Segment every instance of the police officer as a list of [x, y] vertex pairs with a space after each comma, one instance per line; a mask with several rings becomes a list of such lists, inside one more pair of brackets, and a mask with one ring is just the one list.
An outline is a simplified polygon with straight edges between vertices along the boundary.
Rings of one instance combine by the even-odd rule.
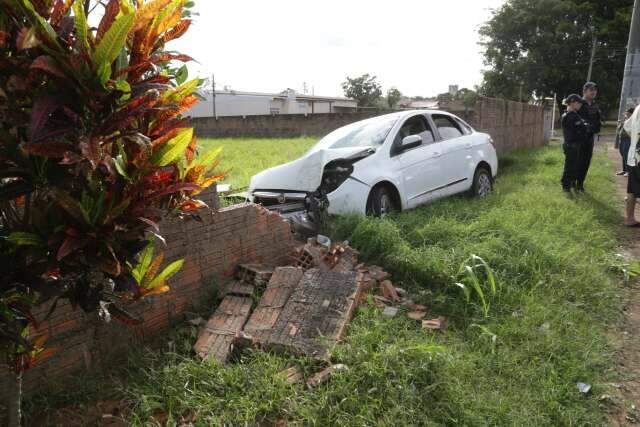
[[596, 103], [595, 99], [598, 93], [598, 88], [596, 83], [592, 82], [587, 82], [583, 87], [583, 103], [581, 108], [579, 109], [578, 113], [590, 126], [587, 142], [581, 148], [579, 153], [578, 168], [577, 191], [584, 192], [584, 183], [590, 166], [594, 145], [594, 136], [600, 132], [602, 119], [599, 107]]
[[562, 124], [564, 135], [564, 141], [563, 148], [565, 156], [564, 170], [561, 181], [563, 191], [570, 194], [572, 187], [579, 191], [580, 167], [580, 152], [587, 143], [590, 136], [589, 124], [580, 116], [578, 112], [583, 105], [583, 100], [578, 94], [571, 94], [566, 99], [567, 110], [562, 119]]

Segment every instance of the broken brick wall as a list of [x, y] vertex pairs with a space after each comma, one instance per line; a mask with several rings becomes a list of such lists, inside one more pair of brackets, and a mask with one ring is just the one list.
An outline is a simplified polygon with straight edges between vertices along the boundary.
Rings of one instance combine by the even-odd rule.
[[[115, 320], [108, 324], [101, 322], [95, 313], [86, 314], [80, 309], [75, 310], [66, 302], [58, 303], [55, 311], [48, 320], [42, 322], [51, 305], [47, 303], [35, 313], [37, 319], [41, 321], [39, 332], [48, 335], [47, 347], [57, 349], [49, 358], [26, 372], [24, 380], [25, 390], [28, 395], [42, 385], [59, 382], [72, 373], [80, 370], [107, 364], [112, 356], [120, 354], [136, 339], [147, 337], [165, 329], [174, 321], [182, 320], [185, 311], [192, 307], [210, 301], [218, 285], [232, 275], [238, 263], [255, 262], [280, 265], [288, 263], [294, 248], [294, 242], [289, 225], [278, 215], [253, 204], [241, 204], [202, 214], [202, 221], [166, 221], [161, 224], [161, 234], [166, 238], [165, 263], [181, 258], [186, 259], [182, 270], [170, 280], [171, 291], [165, 294], [150, 297], [129, 305], [127, 309], [144, 320], [141, 325], [130, 328]], [[4, 401], [9, 373], [6, 369], [0, 369], [0, 405]], [[211, 191], [203, 197], [210, 206], [217, 206], [217, 195]], [[160, 251], [162, 246], [158, 243], [155, 250]]]
[[[221, 117], [202, 117], [192, 119], [192, 123], [198, 136], [218, 138], [229, 137], [245, 138], [250, 137], [279, 137], [322, 136], [338, 128], [351, 123], [387, 113], [387, 111], [352, 113], [260, 115]], [[545, 134], [545, 127], [551, 124], [544, 121], [544, 107], [507, 100], [480, 97], [473, 108], [466, 108], [459, 103], [444, 104], [442, 108], [463, 118], [479, 131], [488, 133], [493, 137], [496, 148], [500, 154], [516, 148], [543, 145], [548, 144], [548, 132]]]

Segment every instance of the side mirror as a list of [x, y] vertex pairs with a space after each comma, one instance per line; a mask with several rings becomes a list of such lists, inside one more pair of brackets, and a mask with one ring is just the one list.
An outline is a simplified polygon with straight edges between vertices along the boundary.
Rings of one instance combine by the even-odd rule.
[[401, 145], [401, 150], [406, 150], [414, 148], [420, 146], [422, 143], [422, 137], [419, 135], [410, 135], [404, 138], [403, 139]]

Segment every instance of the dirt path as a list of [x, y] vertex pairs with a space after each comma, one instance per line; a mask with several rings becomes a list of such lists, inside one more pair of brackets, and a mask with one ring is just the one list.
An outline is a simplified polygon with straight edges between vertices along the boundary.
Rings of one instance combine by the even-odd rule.
[[[617, 387], [617, 392], [613, 399], [614, 404], [610, 416], [611, 424], [615, 426], [628, 426], [640, 424], [640, 285], [636, 279], [625, 290], [624, 318], [614, 338], [617, 348], [616, 355], [621, 381]], [[624, 254], [631, 260], [640, 260], [640, 229], [625, 229], [625, 238], [621, 241]], [[605, 150], [613, 166], [613, 173], [621, 169], [621, 160], [618, 150], [613, 148], [613, 143], [609, 142], [598, 147]], [[624, 214], [624, 198], [626, 194], [627, 179], [623, 177], [616, 177], [616, 186], [620, 212]], [[640, 209], [636, 209], [636, 217], [640, 219]]]

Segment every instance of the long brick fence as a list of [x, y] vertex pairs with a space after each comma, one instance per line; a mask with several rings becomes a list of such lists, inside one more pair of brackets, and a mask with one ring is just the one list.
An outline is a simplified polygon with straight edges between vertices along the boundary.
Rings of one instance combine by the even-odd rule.
[[[198, 136], [215, 138], [274, 137], [322, 136], [338, 128], [357, 121], [383, 114], [386, 112], [359, 112], [357, 113], [341, 113], [298, 115], [264, 115], [223, 117], [215, 118], [211, 117], [193, 118], [192, 123]], [[548, 144], [548, 134], [545, 129], [550, 123], [544, 121], [544, 107], [511, 101], [480, 97], [474, 107], [466, 109], [456, 105], [444, 105], [443, 109], [458, 115], [467, 121], [478, 130], [489, 133], [493, 138], [498, 152], [506, 152], [515, 148]]]

